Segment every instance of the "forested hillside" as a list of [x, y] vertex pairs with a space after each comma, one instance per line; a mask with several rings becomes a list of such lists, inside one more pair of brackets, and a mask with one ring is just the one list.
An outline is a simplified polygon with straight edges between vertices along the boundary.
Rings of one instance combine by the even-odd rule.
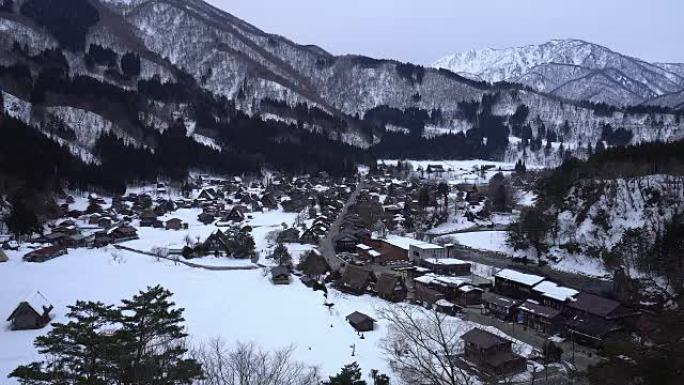
[[684, 141], [672, 143], [655, 143], [604, 150], [583, 161], [572, 159], [542, 178], [536, 187], [538, 198], [535, 206], [523, 211], [519, 222], [513, 225], [510, 238], [511, 245], [518, 250], [526, 250], [542, 258], [550, 256], [581, 255], [601, 260], [609, 271], [622, 270], [635, 277], [660, 279], [659, 284], [671, 290], [681, 290], [684, 279], [684, 263], [681, 240], [684, 233]]

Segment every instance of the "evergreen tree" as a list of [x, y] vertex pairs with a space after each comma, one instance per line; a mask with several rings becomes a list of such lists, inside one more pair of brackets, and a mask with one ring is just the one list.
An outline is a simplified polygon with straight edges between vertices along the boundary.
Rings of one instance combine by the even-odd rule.
[[34, 362], [28, 365], [19, 366], [10, 375], [18, 380], [22, 384], [28, 385], [67, 384], [90, 384], [94, 385], [115, 383], [111, 380], [115, 375], [113, 357], [111, 350], [116, 345], [114, 336], [103, 332], [106, 328], [111, 326], [112, 307], [96, 302], [87, 302], [79, 301], [74, 305], [70, 307], [67, 316], [70, 320], [67, 324], [57, 323], [53, 324], [53, 329], [45, 336], [38, 337], [35, 342], [36, 349], [47, 358], [45, 362]]
[[123, 74], [132, 77], [136, 77], [140, 75], [141, 69], [140, 57], [138, 55], [131, 53], [127, 53], [122, 56], [121, 61], [121, 67]]
[[422, 207], [426, 207], [429, 206], [430, 202], [430, 196], [427, 187], [421, 187], [419, 191], [419, 195], [418, 198], [419, 203]]
[[10, 232], [16, 235], [28, 235], [34, 232], [38, 232], [40, 228], [36, 214], [32, 208], [24, 202], [24, 201], [18, 194], [10, 199], [10, 202], [12, 209], [9, 216], [6, 220], [6, 224]]
[[284, 266], [291, 267], [292, 265], [292, 258], [286, 247], [280, 242], [276, 247], [273, 252], [272, 257], [280, 266]]
[[367, 385], [366, 381], [362, 380], [362, 374], [361, 370], [356, 362], [346, 365], [342, 368], [341, 372], [334, 376], [329, 377], [329, 380], [324, 384], [329, 385]]
[[440, 182], [437, 188], [438, 192], [443, 196], [445, 210], [449, 209], [448, 208], [448, 200], [449, 186], [444, 182]]
[[526, 173], [526, 168], [525, 164], [522, 160], [518, 160], [515, 165], [515, 167], [514, 169], [516, 174], [520, 174], [521, 175]]
[[164, 385], [191, 384], [202, 376], [202, 368], [196, 360], [186, 358], [185, 337], [183, 330], [182, 309], [175, 309], [169, 300], [171, 293], [157, 285], [134, 296], [132, 300], [123, 300], [123, 305], [115, 308], [98, 302], [77, 302], [68, 313], [69, 322], [65, 324], [55, 323], [52, 330], [45, 336], [37, 338], [35, 344], [39, 352], [45, 356], [45, 361], [19, 366], [9, 376], [15, 378], [23, 385], [91, 385], [136, 384]]
[[595, 148], [594, 152], [595, 154], [599, 154], [605, 151], [606, 149], [606, 148], [602, 140], [599, 140], [596, 145]]
[[187, 351], [185, 344], [185, 339], [187, 335], [183, 330], [183, 308], [174, 308], [174, 303], [170, 301], [171, 292], [159, 286], [149, 288], [145, 292], [141, 291], [130, 300], [123, 300], [120, 308], [119, 321], [121, 327], [116, 334], [122, 345], [125, 373], [124, 383], [135, 384], [190, 384], [202, 375], [201, 366], [193, 359], [184, 358]]

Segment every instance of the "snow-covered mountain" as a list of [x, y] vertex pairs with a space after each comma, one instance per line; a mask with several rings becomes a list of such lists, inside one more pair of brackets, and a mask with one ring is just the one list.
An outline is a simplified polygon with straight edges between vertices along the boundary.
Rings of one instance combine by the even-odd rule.
[[[41, 0], [15, 0], [9, 10], [0, 10], [0, 65], [7, 67], [25, 66], [34, 81], [48, 68], [45, 58], [48, 49], [62, 51], [69, 78], [90, 78], [106, 84], [107, 92], [140, 94], [140, 102], [120, 105], [77, 92], [62, 95], [56, 85], [42, 101], [32, 97], [36, 85], [16, 77], [25, 71], [7, 70], [0, 74], [5, 111], [51, 134], [48, 128], [57, 121], [76, 133], [70, 138], [54, 137], [87, 161], [97, 161], [91, 151], [105, 132], [136, 146], [153, 150], [158, 142], [145, 133], [151, 128], [161, 133], [181, 118], [186, 124], [189, 134], [203, 144], [234, 149], [236, 137], [222, 132], [236, 111], [268, 121], [284, 122], [270, 140], [302, 143], [301, 138], [292, 138], [299, 132], [311, 133], [361, 149], [373, 149], [391, 135], [393, 150], [401, 152], [406, 147], [422, 145], [427, 152], [446, 135], [469, 132], [467, 140], [463, 136], [451, 139], [462, 146], [443, 156], [464, 157], [464, 149], [477, 156], [504, 157], [511, 162], [523, 157], [534, 163], [557, 164], [567, 151], [584, 154], [588, 145], [603, 139], [604, 125], [631, 131], [628, 143], [657, 140], [667, 141], [684, 138], [684, 123], [676, 115], [659, 111], [598, 110], [591, 106], [566, 101], [556, 95], [513, 86], [493, 86], [459, 76], [451, 71], [352, 55], [335, 56], [318, 47], [297, 44], [281, 36], [270, 34], [200, 0], [72, 0], [71, 20], [51, 20], [61, 13], [47, 11], [39, 15], [23, 6], [60, 6], [60, 2]], [[586, 46], [565, 60], [573, 65], [543, 65], [544, 52], [519, 54], [503, 72], [489, 75], [475, 67], [465, 69], [493, 80], [524, 76], [530, 68], [538, 68], [536, 82], [571, 93], [583, 92], [590, 101], [595, 92], [602, 92], [614, 99], [631, 100], [638, 94], [662, 95], [682, 83], [681, 68], [676, 63], [660, 67], [630, 59], [582, 42]], [[528, 150], [525, 145], [533, 137], [518, 138], [509, 119], [520, 109], [528, 112], [517, 117], [519, 127], [529, 126], [530, 135], [553, 142], [550, 151]], [[477, 127], [478, 122], [467, 109], [471, 101], [479, 105], [475, 110], [482, 115], [485, 106], [504, 123], [500, 127]], [[588, 71], [584, 68], [589, 56], [606, 63], [626, 62], [619, 70]], [[140, 57], [140, 70], [133, 76], [125, 75], [120, 61], [126, 53]], [[490, 149], [494, 138], [513, 136], [505, 148]], [[94, 62], [93, 46], [104, 47], [104, 64]], [[622, 90], [608, 90], [603, 87], [621, 76]], [[493, 62], [509, 60], [492, 50], [486, 57]], [[434, 142], [417, 143], [411, 129], [420, 128], [418, 139]], [[578, 76], [597, 90], [570, 80]], [[659, 76], [645, 76], [646, 68]], [[81, 18], [88, 24], [67, 28], [81, 22]], [[116, 60], [107, 60], [110, 50]], [[210, 141], [223, 136], [223, 142]], [[209, 94], [213, 102], [206, 103]]]
[[678, 92], [684, 90], [684, 65], [673, 63], [651, 63], [616, 52], [599, 45], [575, 39], [553, 40], [540, 45], [501, 49], [490, 49], [473, 50], [444, 57], [435, 62], [433, 67], [444, 68], [469, 77], [493, 82], [502, 81], [521, 83], [538, 90], [574, 100], [589, 100], [593, 102], [603, 102], [614, 105], [633, 105], [642, 103], [663, 95]]

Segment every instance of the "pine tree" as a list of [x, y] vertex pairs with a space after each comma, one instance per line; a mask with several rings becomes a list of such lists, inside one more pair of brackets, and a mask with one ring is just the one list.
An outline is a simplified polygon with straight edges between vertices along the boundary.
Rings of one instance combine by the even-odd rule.
[[449, 186], [444, 182], [440, 182], [437, 187], [438, 191], [443, 197], [445, 210], [449, 209], [448, 208], [448, 200]]
[[185, 339], [187, 335], [183, 330], [183, 308], [173, 308], [175, 304], [170, 301], [171, 292], [159, 286], [155, 286], [140, 292], [130, 300], [123, 300], [120, 308], [120, 320], [121, 327], [116, 334], [123, 348], [123, 357], [127, 373], [123, 383], [140, 384], [189, 384], [201, 376], [202, 372], [201, 366], [193, 359], [184, 358], [187, 351], [185, 344]]
[[275, 248], [272, 255], [273, 259], [281, 266], [285, 266], [292, 267], [292, 258], [287, 249], [281, 242]]
[[28, 205], [18, 195], [11, 198], [9, 203], [11, 204], [12, 208], [10, 214], [6, 220], [6, 224], [11, 233], [18, 235], [27, 235], [40, 230], [40, 228], [36, 214], [32, 208]]
[[162, 385], [191, 384], [202, 376], [202, 368], [196, 360], [186, 358], [187, 349], [184, 344], [186, 335], [183, 331], [182, 309], [175, 309], [169, 300], [171, 293], [160, 286], [156, 286], [138, 294], [131, 300], [124, 300], [121, 307], [106, 306], [102, 303], [77, 301], [67, 315], [70, 320], [67, 324], [54, 323], [52, 330], [45, 336], [37, 338], [35, 344], [39, 352], [45, 356], [45, 361], [19, 366], [9, 376], [15, 378], [23, 385], [83, 385], [139, 384]]
[[429, 206], [430, 202], [430, 197], [428, 189], [426, 187], [422, 187], [419, 191], [419, 195], [418, 199], [419, 203], [422, 207], [426, 207]]
[[334, 376], [329, 377], [329, 380], [324, 384], [329, 385], [367, 385], [366, 381], [361, 379], [362, 375], [361, 370], [356, 362], [346, 365], [342, 368], [341, 372]]
[[67, 316], [70, 320], [67, 324], [57, 323], [53, 324], [53, 329], [45, 336], [38, 337], [35, 342], [36, 349], [47, 358], [46, 362], [34, 362], [28, 365], [19, 366], [10, 375], [18, 380], [22, 384], [31, 385], [46, 384], [90, 384], [95, 385], [112, 383], [111, 379], [115, 374], [111, 347], [115, 346], [112, 335], [103, 332], [106, 327], [111, 326], [112, 307], [98, 302], [87, 302], [79, 301], [74, 305], [69, 307], [70, 311]]

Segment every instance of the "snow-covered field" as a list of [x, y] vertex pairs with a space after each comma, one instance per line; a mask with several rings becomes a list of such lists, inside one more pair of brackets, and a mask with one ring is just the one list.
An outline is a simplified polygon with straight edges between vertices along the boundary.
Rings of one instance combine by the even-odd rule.
[[512, 249], [506, 245], [507, 233], [506, 231], [481, 231], [477, 232], [461, 233], [452, 235], [452, 238], [456, 240], [460, 245], [482, 250], [487, 250], [505, 253], [508, 252], [512, 252]]
[[[386, 305], [383, 301], [368, 296], [354, 297], [331, 291], [328, 298], [336, 304], [331, 312], [323, 305], [324, 299], [321, 292], [314, 292], [296, 280], [289, 286], [274, 286], [262, 269], [243, 271], [211, 271], [195, 269], [142, 255], [108, 248], [96, 250], [80, 249], [54, 260], [41, 264], [22, 262], [19, 254], [11, 254], [11, 260], [0, 267], [0, 278], [5, 287], [0, 294], [0, 314], [8, 316], [20, 300], [38, 289], [54, 304], [55, 321], [64, 321], [67, 306], [79, 299], [117, 303], [147, 286], [160, 284], [175, 293], [174, 299], [179, 306], [186, 309], [185, 314], [187, 329], [195, 344], [219, 336], [227, 342], [242, 341], [254, 341], [266, 348], [273, 349], [295, 344], [297, 358], [308, 363], [320, 366], [324, 373], [335, 373], [343, 365], [357, 359], [365, 370], [376, 369], [388, 371], [377, 346], [378, 341], [383, 332], [383, 326], [361, 339], [343, 318], [351, 312], [358, 311], [377, 317], [375, 309]], [[6, 324], [0, 329], [0, 377], [4, 378], [17, 365], [37, 358], [31, 344], [34, 338], [45, 333], [47, 329], [32, 331], [9, 331]], [[351, 344], [356, 344], [355, 357], [351, 357]]]
[[[325, 306], [322, 292], [314, 292], [296, 280], [286, 286], [274, 286], [263, 269], [243, 271], [212, 271], [196, 269], [147, 256], [107, 247], [103, 249], [78, 249], [65, 256], [40, 264], [21, 262], [21, 252], [10, 252], [10, 261], [0, 265], [0, 279], [4, 284], [0, 296], [0, 315], [10, 314], [19, 301], [37, 290], [44, 294], [54, 306], [54, 321], [65, 322], [66, 307], [79, 299], [116, 303], [151, 285], [160, 284], [173, 292], [176, 305], [185, 308], [187, 330], [193, 343], [198, 344], [218, 336], [228, 343], [239, 341], [253, 341], [270, 350], [291, 345], [295, 346], [295, 358], [310, 364], [319, 366], [323, 374], [333, 374], [346, 364], [357, 360], [366, 374], [373, 368], [390, 373], [378, 344], [386, 331], [386, 324], [380, 319], [374, 331], [366, 333], [362, 340], [345, 320], [345, 316], [354, 311], [360, 311], [379, 319], [377, 310], [389, 304], [375, 297], [367, 296], [357, 297], [330, 290], [328, 299], [335, 304], [330, 312]], [[34, 338], [45, 333], [48, 329], [32, 331], [10, 331], [6, 322], [0, 330], [0, 377], [4, 378], [16, 366], [39, 358], [31, 345]], [[355, 356], [351, 356], [351, 345], [355, 345]], [[525, 345], [524, 350], [529, 352], [531, 348]]]
[[[478, 232], [471, 232], [461, 233], [444, 236], [444, 239], [450, 242], [456, 241], [460, 244], [474, 249], [498, 252], [510, 257], [517, 256], [519, 257], [526, 256], [531, 259], [536, 259], [536, 253], [531, 250], [526, 252], [516, 251], [506, 244], [507, 236], [507, 231], [480, 231]], [[599, 278], [603, 278], [610, 275], [608, 271], [600, 259], [582, 255], [572, 255], [556, 247], [553, 247], [544, 255], [556, 258], [559, 262], [550, 262], [549, 266], [556, 270]]]
[[[404, 160], [413, 166], [414, 171], [420, 168], [427, 170], [428, 165], [442, 165], [445, 171], [442, 175], [432, 174], [433, 178], [448, 180], [450, 184], [469, 183], [478, 184], [488, 182], [496, 173], [501, 172], [507, 175], [511, 173], [515, 166], [515, 163], [500, 162], [484, 160]], [[389, 165], [396, 165], [399, 160], [378, 160], [378, 163], [383, 163]], [[481, 167], [487, 167], [487, 171], [481, 171]], [[527, 168], [529, 169], [535, 168], [533, 165]], [[544, 167], [535, 167], [539, 169]], [[428, 177], [427, 173], [423, 174]]]

